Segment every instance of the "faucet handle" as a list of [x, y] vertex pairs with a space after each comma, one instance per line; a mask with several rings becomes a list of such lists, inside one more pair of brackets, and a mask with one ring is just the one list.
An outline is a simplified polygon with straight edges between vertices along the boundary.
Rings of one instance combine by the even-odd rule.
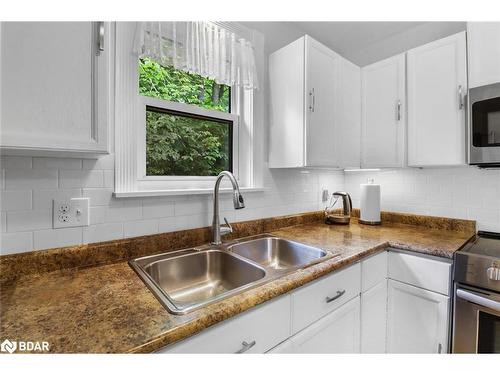
[[226, 225], [225, 227], [223, 226], [220, 227], [220, 229], [221, 235], [225, 235], [229, 234], [233, 232], [233, 229], [231, 225], [228, 221], [226, 217], [224, 217], [224, 221]]

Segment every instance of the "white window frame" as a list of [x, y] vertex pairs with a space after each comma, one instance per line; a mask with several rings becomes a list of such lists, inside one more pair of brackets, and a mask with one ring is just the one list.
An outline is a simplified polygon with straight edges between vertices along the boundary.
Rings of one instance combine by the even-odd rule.
[[[260, 146], [254, 138], [254, 108], [255, 96], [260, 109], [263, 102], [262, 92], [255, 94], [254, 90], [246, 90], [239, 87], [231, 87], [231, 113], [209, 110], [196, 106], [143, 96], [139, 94], [138, 70], [139, 66], [138, 56], [132, 53], [136, 26], [136, 22], [116, 22], [115, 57], [115, 197], [133, 197], [171, 195], [211, 194], [217, 176], [145, 176], [145, 136], [146, 132], [145, 121], [145, 113], [146, 105], [224, 119], [233, 120], [233, 170], [242, 191], [262, 191], [260, 161], [256, 164], [254, 160], [254, 149], [260, 150]], [[259, 38], [258, 51], [263, 58], [263, 38]], [[230, 187], [229, 181], [223, 179], [222, 188]], [[259, 114], [257, 118], [259, 129], [263, 125]]]
[[[239, 116], [233, 113], [234, 108], [231, 104], [231, 113], [214, 110], [206, 109], [199, 106], [139, 95], [142, 103], [137, 124], [137, 138], [138, 172], [137, 176], [139, 190], [155, 190], [163, 188], [167, 186], [172, 189], [181, 189], [186, 186], [195, 186], [203, 189], [204, 184], [209, 184], [205, 187], [213, 186], [214, 176], [148, 176], [146, 173], [146, 110], [147, 106], [189, 114], [218, 119], [231, 122], [232, 130], [232, 164], [233, 173], [238, 181], [239, 177]], [[236, 102], [234, 93], [231, 87], [231, 101]]]

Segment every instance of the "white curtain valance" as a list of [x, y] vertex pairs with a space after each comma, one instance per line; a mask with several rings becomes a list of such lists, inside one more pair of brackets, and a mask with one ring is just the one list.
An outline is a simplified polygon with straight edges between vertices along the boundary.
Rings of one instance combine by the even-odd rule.
[[165, 66], [172, 66], [177, 69], [204, 76], [214, 80], [218, 83], [231, 86], [235, 85], [250, 89], [258, 88], [257, 72], [253, 47], [251, 42], [212, 22], [201, 21], [193, 22], [139, 22], [136, 34], [135, 51], [140, 58], [147, 57]]

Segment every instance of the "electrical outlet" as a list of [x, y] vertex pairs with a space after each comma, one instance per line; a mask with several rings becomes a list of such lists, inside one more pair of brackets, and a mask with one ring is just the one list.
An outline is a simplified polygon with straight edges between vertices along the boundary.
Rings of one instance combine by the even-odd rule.
[[77, 227], [82, 226], [89, 226], [89, 198], [71, 198], [69, 201], [53, 200], [53, 228]]

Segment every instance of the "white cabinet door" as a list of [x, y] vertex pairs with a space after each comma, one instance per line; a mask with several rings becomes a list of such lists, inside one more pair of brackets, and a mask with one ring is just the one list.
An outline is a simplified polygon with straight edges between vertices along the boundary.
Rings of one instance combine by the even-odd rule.
[[465, 163], [465, 96], [467, 92], [466, 47], [465, 31], [408, 51], [407, 55], [408, 71], [408, 166], [415, 166], [459, 165]]
[[306, 161], [306, 166], [326, 166], [337, 167], [339, 164], [337, 158], [337, 154], [334, 145], [336, 135], [335, 128], [336, 96], [338, 95], [340, 56], [312, 38], [305, 36], [306, 50], [306, 85], [307, 99], [306, 103], [307, 107], [306, 112], [306, 142], [305, 149]]
[[469, 87], [476, 87], [500, 82], [500, 22], [467, 22], [467, 42], [469, 74]]
[[396, 56], [362, 68], [362, 133], [361, 164], [363, 168], [378, 167], [404, 167], [405, 130], [405, 54]]
[[275, 52], [269, 57], [270, 103], [270, 121], [269, 168], [324, 167], [359, 166], [360, 130], [360, 68], [340, 56], [325, 46], [306, 35]]
[[1, 98], [2, 151], [7, 153], [66, 152], [87, 153], [100, 154], [108, 151], [107, 119], [108, 107], [107, 98], [108, 88], [107, 74], [110, 45], [107, 30], [104, 42], [104, 50], [98, 53], [97, 38], [99, 23], [85, 22], [5, 22], [1, 24]]
[[337, 154], [337, 159], [340, 167], [345, 168], [360, 168], [361, 128], [361, 68], [341, 57], [340, 64], [339, 92], [336, 96], [335, 113], [336, 134], [334, 134], [335, 140], [334, 144]]
[[[359, 335], [360, 329], [360, 297], [358, 296], [340, 307], [318, 321], [297, 334], [290, 339], [292, 345], [286, 347], [294, 353], [360, 353], [360, 339]], [[289, 352], [284, 349], [280, 352]]]
[[304, 38], [300, 38], [270, 55], [269, 60], [270, 100], [269, 106], [270, 120], [269, 168], [291, 168], [304, 166], [304, 137], [305, 93], [304, 79], [305, 65], [305, 45]]
[[387, 311], [387, 281], [386, 279], [365, 292], [361, 294], [361, 353], [386, 353], [386, 333]]
[[388, 309], [387, 332], [387, 353], [446, 353], [448, 349], [448, 327], [449, 297], [392, 280], [388, 280]]
[[159, 353], [254, 353], [264, 353], [286, 339], [290, 336], [290, 296], [286, 295], [275, 300], [270, 301], [233, 318], [218, 324], [194, 336], [160, 350]]

